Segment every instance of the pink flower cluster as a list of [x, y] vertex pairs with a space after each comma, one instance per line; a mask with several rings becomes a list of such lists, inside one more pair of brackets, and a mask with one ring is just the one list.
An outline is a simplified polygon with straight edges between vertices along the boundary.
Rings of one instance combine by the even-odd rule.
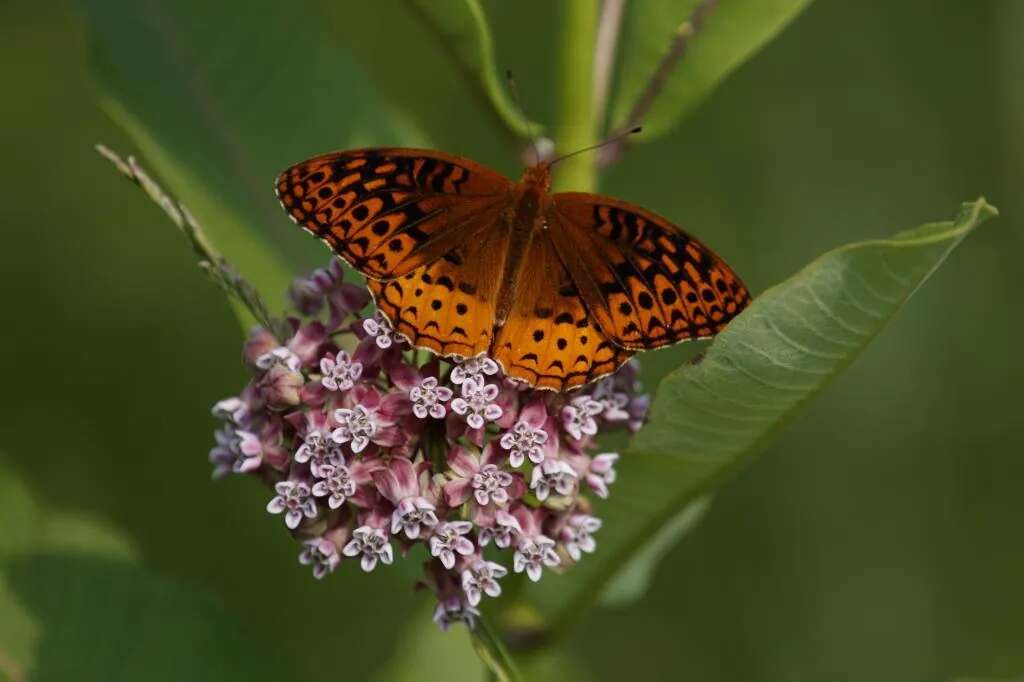
[[253, 330], [243, 353], [252, 378], [239, 395], [217, 402], [212, 413], [223, 420], [210, 456], [216, 478], [234, 473], [258, 476], [274, 489], [267, 507], [303, 545], [298, 559], [322, 579], [347, 558], [369, 571], [417, 548], [428, 557], [424, 582], [439, 599], [434, 619], [443, 628], [459, 620], [472, 627], [482, 595], [497, 597], [509, 568], [536, 582], [547, 568], [560, 572], [593, 550], [601, 521], [593, 515], [589, 495], [605, 498], [615, 478], [616, 453], [592, 454], [598, 433], [613, 428], [639, 429], [645, 417], [649, 399], [637, 392], [635, 361], [589, 387], [567, 394], [538, 391], [504, 378], [497, 362], [483, 355], [458, 361], [442, 360], [411, 348], [382, 316], [359, 319], [358, 314], [370, 301], [365, 289], [343, 282], [340, 266], [335, 263], [294, 284], [290, 294], [298, 316], [289, 319], [292, 337], [279, 340], [260, 326]]

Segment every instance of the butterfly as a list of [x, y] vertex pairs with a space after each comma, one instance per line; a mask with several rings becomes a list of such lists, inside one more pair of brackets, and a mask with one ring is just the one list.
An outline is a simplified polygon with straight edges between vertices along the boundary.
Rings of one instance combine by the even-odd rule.
[[574, 192], [550, 194], [551, 162], [528, 166], [518, 183], [466, 158], [428, 150], [401, 148], [370, 148], [320, 155], [284, 170], [275, 181], [278, 198], [289, 216], [365, 277], [378, 309], [412, 344], [443, 356], [467, 358], [487, 352], [508, 376], [540, 389], [568, 391], [611, 374], [636, 352], [716, 335], [750, 302], [749, 292], [735, 272], [714, 252], [661, 216], [629, 203], [601, 195]]

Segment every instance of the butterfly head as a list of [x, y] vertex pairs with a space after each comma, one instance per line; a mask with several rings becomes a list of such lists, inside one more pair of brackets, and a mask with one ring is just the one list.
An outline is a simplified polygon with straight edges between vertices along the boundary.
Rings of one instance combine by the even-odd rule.
[[536, 187], [544, 193], [548, 192], [551, 182], [550, 164], [542, 162], [526, 168], [519, 183], [525, 186]]

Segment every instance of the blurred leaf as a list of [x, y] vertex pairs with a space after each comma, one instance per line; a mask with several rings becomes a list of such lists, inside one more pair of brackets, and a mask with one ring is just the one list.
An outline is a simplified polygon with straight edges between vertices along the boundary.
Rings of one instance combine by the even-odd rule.
[[11, 562], [39, 551], [66, 551], [73, 554], [126, 558], [134, 556], [134, 550], [126, 539], [89, 515], [58, 510], [42, 511], [24, 482], [0, 462], [0, 497], [4, 506], [4, 514], [0, 516], [0, 679], [24, 677], [24, 671], [30, 668], [45, 632], [45, 625], [26, 606], [13, 589], [7, 570]]
[[621, 606], [637, 600], [646, 593], [654, 576], [654, 572], [664, 555], [671, 549], [687, 534], [700, 523], [711, 506], [712, 496], [706, 495], [692, 501], [667, 522], [638, 549], [628, 563], [609, 580], [601, 595], [601, 604], [608, 606]]
[[137, 554], [127, 539], [87, 513], [51, 509], [44, 511], [40, 509], [25, 483], [0, 461], [0, 500], [3, 500], [4, 513], [0, 518], [0, 560], [42, 550], [90, 553], [109, 557], [131, 559]]
[[956, 221], [930, 224], [888, 238], [851, 244], [824, 254], [797, 274], [761, 295], [715, 339], [701, 363], [683, 367], [667, 375], [658, 388], [647, 425], [636, 435], [619, 463], [617, 481], [610, 499], [596, 510], [605, 522], [597, 538], [599, 551], [583, 560], [568, 573], [530, 586], [526, 593], [557, 629], [593, 602], [593, 595], [601, 591], [681, 509], [719, 486], [757, 454], [766, 440], [855, 358], [966, 235], [997, 212], [981, 199], [965, 206]]
[[206, 595], [124, 562], [97, 557], [47, 553], [16, 560], [10, 568], [10, 587], [41, 628], [32, 674], [32, 680], [211, 680], [244, 679], [272, 680], [289, 679], [289, 669], [274, 648], [255, 643], [240, 622]]
[[438, 42], [451, 57], [452, 61], [469, 82], [473, 90], [489, 103], [488, 110], [493, 111], [506, 129], [523, 138], [530, 138], [543, 132], [541, 124], [527, 121], [517, 105], [511, 99], [505, 86], [503, 77], [496, 65], [493, 37], [487, 22], [485, 13], [478, 0], [407, 0], [410, 7], [421, 20], [426, 28], [437, 37]]
[[0, 488], [7, 513], [0, 517], [0, 537], [5, 539], [0, 556], [0, 676], [6, 672], [13, 678], [29, 670], [32, 680], [166, 680], [287, 679], [285, 664], [271, 648], [256, 646], [242, 624], [205, 594], [155, 575], [130, 562], [135, 553], [127, 541], [104, 524], [84, 514], [42, 509], [21, 481], [0, 466]]
[[0, 498], [3, 504], [3, 516], [0, 516], [0, 559], [31, 549], [36, 533], [35, 525], [37, 520], [34, 501], [22, 481], [11, 473], [8, 468], [0, 464]]
[[[0, 569], [0, 680], [12, 680], [23, 679], [40, 636], [40, 626], [13, 593], [4, 572]], [[36, 538], [37, 516], [33, 499], [24, 484], [5, 467], [0, 464], [0, 498], [3, 504], [3, 513], [0, 517], [0, 562], [30, 550]]]
[[[810, 0], [679, 0], [675, 2], [640, 2], [627, 4], [626, 15], [619, 45], [621, 53], [611, 105], [612, 130], [642, 122], [645, 133], [635, 139], [641, 142], [650, 141], [667, 132], [709, 94], [721, 81], [774, 37], [809, 4]], [[696, 34], [689, 39], [684, 54], [671, 70], [647, 115], [637, 122], [629, 122], [630, 115], [683, 26], [700, 6], [710, 5]]]
[[275, 176], [289, 164], [324, 151], [373, 144], [412, 144], [419, 140], [413, 128], [375, 98], [373, 89], [339, 43], [325, 30], [316, 0], [282, 3], [260, 0], [242, 6], [217, 2], [154, 0], [136, 3], [125, 0], [80, 0], [91, 36], [94, 69], [107, 96], [103, 106], [137, 143], [142, 161], [166, 182], [166, 189], [190, 209], [228, 260], [276, 302], [295, 271], [326, 259], [318, 244], [298, 232], [278, 206], [272, 187]]

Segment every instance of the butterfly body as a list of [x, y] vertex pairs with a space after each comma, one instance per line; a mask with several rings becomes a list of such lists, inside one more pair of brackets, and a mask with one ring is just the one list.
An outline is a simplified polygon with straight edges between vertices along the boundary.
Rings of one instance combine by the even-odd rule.
[[539, 164], [527, 168], [522, 178], [513, 188], [505, 214], [506, 222], [503, 228], [509, 231], [509, 246], [502, 271], [502, 280], [499, 290], [495, 314], [495, 322], [499, 326], [506, 322], [512, 309], [519, 283], [533, 239], [537, 233], [546, 226], [544, 214], [550, 181], [550, 171], [547, 165]]
[[551, 170], [545, 163], [527, 168], [518, 183], [465, 158], [424, 150], [385, 147], [321, 155], [285, 170], [275, 184], [279, 199], [292, 219], [326, 243], [333, 252], [366, 276], [378, 308], [411, 343], [445, 356], [469, 357], [485, 352], [498, 361], [507, 375], [539, 388], [565, 392], [613, 372], [635, 352], [717, 334], [749, 301], [749, 294], [737, 275], [711, 250], [660, 216], [623, 201], [586, 193], [549, 193]]

